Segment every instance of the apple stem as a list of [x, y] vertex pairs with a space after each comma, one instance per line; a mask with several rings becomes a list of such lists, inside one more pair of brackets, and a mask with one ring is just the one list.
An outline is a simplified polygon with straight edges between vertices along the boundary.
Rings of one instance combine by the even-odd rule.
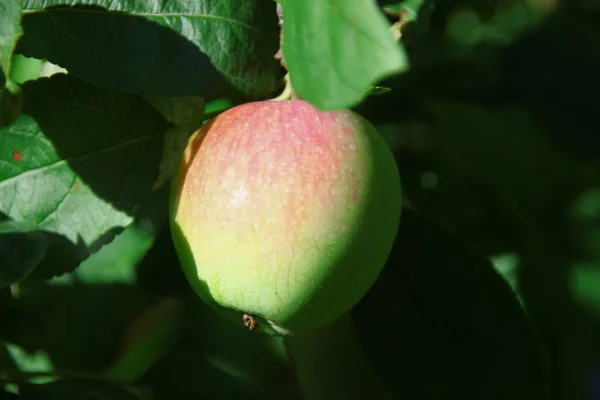
[[[388, 16], [397, 20], [390, 26], [390, 30], [394, 37], [395, 41], [401, 41], [403, 32], [408, 24], [416, 20], [417, 17], [416, 12], [405, 6], [399, 11], [395, 11], [389, 8], [385, 7], [382, 8], [383, 13]], [[422, 7], [420, 4], [418, 8]]]
[[[278, 50], [275, 55], [275, 59], [279, 60], [281, 65], [285, 70], [289, 71], [287, 64], [285, 60], [285, 56], [283, 51], [284, 31], [284, 13], [282, 4], [278, 1], [276, 5], [276, 9], [280, 28], [280, 45]], [[278, 96], [271, 100], [278, 101], [282, 101], [295, 99], [299, 99], [299, 97], [294, 90], [292, 85], [290, 76], [289, 72], [284, 76], [285, 86], [283, 92]]]
[[285, 338], [284, 343], [288, 354], [294, 366], [298, 382], [307, 400], [354, 399], [362, 399], [385, 400], [394, 398], [390, 392], [381, 382], [364, 354], [356, 336], [351, 316], [347, 314], [341, 318], [321, 329], [308, 333]]
[[271, 99], [273, 101], [284, 101], [298, 98], [294, 91], [289, 77], [289, 73], [284, 76], [285, 86], [282, 92], [277, 96]]

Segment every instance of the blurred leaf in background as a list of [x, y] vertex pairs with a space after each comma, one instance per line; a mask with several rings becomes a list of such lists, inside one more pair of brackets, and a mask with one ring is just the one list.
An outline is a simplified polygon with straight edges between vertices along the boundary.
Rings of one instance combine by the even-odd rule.
[[[420, 213], [410, 209], [405, 209], [397, 243], [385, 269], [376, 284], [354, 309], [352, 313], [363, 348], [379, 374], [397, 398], [417, 396], [426, 399], [448, 398], [529, 399], [545, 399], [549, 389], [548, 360], [542, 344], [510, 286], [494, 269], [490, 261], [465, 241]], [[401, 386], [396, 383], [405, 376], [411, 376], [411, 380], [402, 380]]]

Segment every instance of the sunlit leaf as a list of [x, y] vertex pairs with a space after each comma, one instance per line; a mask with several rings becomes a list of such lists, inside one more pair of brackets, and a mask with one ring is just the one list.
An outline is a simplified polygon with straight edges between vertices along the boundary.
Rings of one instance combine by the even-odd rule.
[[409, 64], [402, 45], [396, 42], [389, 28], [389, 24], [374, 2], [359, 0], [351, 0], [342, 2], [315, 0], [300, 1], [290, 0], [282, 0], [284, 19], [283, 53], [290, 73], [290, 78], [295, 91], [302, 97], [321, 109], [328, 110], [346, 108], [357, 104], [368, 88], [384, 78], [404, 71]]
[[25, 103], [22, 116], [12, 125], [0, 131], [0, 211], [16, 221], [27, 221], [59, 236], [56, 240], [63, 243], [51, 243], [50, 257], [57, 246], [65, 250], [62, 254], [69, 259], [54, 263], [50, 268], [52, 274], [71, 269], [113, 237], [117, 232], [131, 223], [136, 209], [148, 196], [156, 179], [163, 150], [164, 134], [171, 127], [155, 109], [138, 96], [99, 88], [85, 84], [71, 76], [61, 74], [25, 83], [24, 88]]
[[21, 13], [21, 5], [19, 1], [1, 0], [0, 3], [0, 69], [6, 74], [10, 73], [12, 57], [16, 43], [23, 31], [20, 25]]

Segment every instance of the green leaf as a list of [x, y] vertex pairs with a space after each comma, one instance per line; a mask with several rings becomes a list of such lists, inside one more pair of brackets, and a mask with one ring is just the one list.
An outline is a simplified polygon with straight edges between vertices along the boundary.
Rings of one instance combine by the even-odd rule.
[[13, 57], [11, 73], [11, 80], [18, 84], [22, 84], [27, 81], [36, 79], [40, 77], [42, 73], [42, 69], [45, 61], [35, 58], [30, 58], [16, 53]]
[[21, 11], [20, 5], [17, 1], [5, 0], [0, 0], [0, 128], [12, 124], [16, 119], [20, 113], [21, 101], [20, 87], [10, 80], [13, 54], [17, 41], [22, 33], [22, 29], [20, 25]]
[[177, 126], [169, 131], [165, 134], [164, 150], [159, 169], [159, 174], [154, 184], [154, 189], [159, 189], [168, 182], [180, 159], [189, 138], [202, 124], [205, 117], [204, 111], [205, 107], [205, 103], [204, 98], [196, 96], [170, 97], [156, 96], [150, 95], [144, 97], [168, 120]]
[[159, 173], [154, 183], [153, 188], [154, 190], [158, 190], [168, 183], [178, 163], [187, 144], [189, 137], [202, 125], [199, 121], [177, 127], [170, 130], [165, 133], [165, 138], [163, 148], [164, 149], [159, 168]]
[[39, 351], [47, 355], [52, 367], [48, 372], [75, 371], [84, 374], [101, 374], [118, 359], [131, 323], [141, 311], [147, 309], [159, 301], [153, 293], [140, 290], [132, 285], [88, 285], [84, 284], [66, 285], [27, 280], [22, 283], [21, 296], [14, 298], [9, 302], [3, 314], [3, 322], [0, 326], [0, 338], [19, 346], [29, 355]]
[[469, 9], [460, 9], [453, 13], [448, 23], [447, 32], [450, 40], [459, 47], [466, 48], [471, 48], [482, 43], [491, 43], [503, 45], [509, 44], [524, 31], [542, 20], [544, 15], [533, 8], [524, 0], [512, 0], [503, 5], [502, 10], [495, 13], [490, 19], [483, 21], [476, 11]]
[[179, 338], [183, 312], [182, 301], [177, 298], [163, 298], [157, 303], [140, 312], [132, 321], [124, 341], [120, 355], [114, 364], [108, 369], [104, 375], [108, 380], [127, 382], [136, 380], [146, 372], [158, 359], [164, 355], [175, 339]]
[[13, 369], [17, 367], [9, 350], [9, 344], [4, 342], [0, 342], [0, 370]]
[[61, 66], [85, 80], [96, 84], [122, 90], [167, 96], [196, 95], [208, 97], [241, 94], [247, 96], [264, 96], [275, 90], [278, 65], [273, 57], [277, 50], [278, 40], [277, 21], [274, 2], [270, 0], [208, 0], [193, 2], [171, 1], [72, 1], [68, 7], [60, 0], [23, 1], [23, 6], [27, 13], [23, 19], [25, 33], [20, 41], [18, 50], [26, 55], [44, 59]]
[[579, 160], [574, 158], [543, 136], [543, 132], [527, 112], [519, 107], [488, 107], [472, 102], [445, 101], [431, 103], [428, 112], [436, 136], [432, 144], [436, 152], [464, 176], [484, 186], [489, 196], [493, 196], [497, 202], [507, 200], [520, 206], [530, 215], [546, 215], [554, 213], [557, 208], [563, 206], [594, 180], [595, 172]]
[[63, 283], [75, 281], [86, 284], [107, 284], [118, 283], [135, 284], [137, 279], [136, 266], [153, 246], [155, 239], [162, 227], [168, 219], [168, 207], [169, 187], [165, 186], [159, 190], [152, 192], [147, 200], [136, 214], [134, 222], [128, 226], [111, 241], [81, 263], [77, 269], [70, 274], [66, 274], [51, 281]]
[[72, 274], [66, 274], [54, 279], [58, 282], [71, 282], [75, 281], [90, 284], [124, 283], [129, 284], [135, 283], [135, 262], [139, 260], [152, 244], [152, 236], [138, 228], [135, 224], [131, 224], [118, 234], [117, 234], [113, 240], [103, 246], [97, 251], [82, 262]]
[[569, 217], [570, 223], [565, 235], [576, 256], [571, 258], [569, 273], [569, 287], [572, 299], [587, 309], [595, 311], [596, 315], [600, 315], [600, 187], [596, 186], [588, 189], [579, 195], [572, 204], [569, 211]]
[[592, 309], [598, 314], [600, 314], [600, 262], [579, 262], [574, 265], [571, 273], [569, 285], [570, 285], [570, 290], [575, 300], [586, 307]]
[[401, 44], [396, 43], [389, 29], [389, 24], [374, 2], [367, 0], [349, 0], [342, 2], [331, 0], [308, 0], [304, 1], [282, 0], [284, 15], [284, 28], [283, 51], [294, 89], [299, 95], [319, 108], [325, 110], [339, 109], [351, 107], [360, 102], [368, 88], [386, 77], [402, 72], [407, 68], [408, 62], [407, 57]]
[[164, 134], [171, 126], [159, 113], [139, 96], [102, 89], [84, 83], [69, 75], [58, 74], [24, 84], [24, 114], [11, 126], [0, 131], [0, 211], [16, 221], [28, 221], [47, 231], [57, 235], [50, 244], [49, 255], [61, 259], [53, 265], [49, 275], [58, 274], [72, 268], [112, 238], [114, 234], [131, 223], [136, 209], [149, 194], [156, 178], [163, 150]]
[[237, 105], [226, 99], [217, 99], [207, 102], [205, 112], [207, 115], [213, 115], [213, 116], [225, 111], [230, 108], [235, 107], [233, 106]]
[[[189, 295], [184, 304], [183, 333], [167, 354], [156, 362], [138, 382], [156, 387], [175, 388], [196, 398], [216, 399], [221, 398], [269, 399], [298, 398], [294, 373], [287, 359], [281, 338], [268, 335], [256, 335], [229, 322], [206, 306], [188, 289]], [[169, 263], [164, 265], [164, 271], [173, 266]]]
[[21, 5], [19, 1], [7, 0], [0, 0], [0, 68], [4, 73], [5, 75], [10, 76], [11, 62], [14, 49], [17, 41], [23, 32], [20, 25], [21, 13]]
[[[22, 94], [20, 91], [14, 95], [11, 91], [4, 87], [0, 87], [0, 128], [8, 126], [12, 124], [16, 120], [19, 115], [21, 111], [22, 101]], [[0, 71], [1, 76], [2, 71]]]
[[367, 91], [366, 96], [376, 96], [385, 94], [390, 93], [392, 89], [389, 88], [384, 86], [372, 86], [374, 87], [370, 87]]
[[0, 222], [0, 289], [18, 282], [23, 279], [39, 264], [46, 254], [48, 246], [48, 242], [46, 236], [33, 225], [28, 223], [7, 220]]
[[285, 347], [290, 358], [293, 362], [296, 376], [305, 398], [310, 400], [351, 399], [368, 399], [389, 400], [402, 397], [391, 396], [391, 391], [382, 385], [365, 355], [355, 334], [356, 330], [350, 316], [347, 314], [322, 328], [295, 336], [284, 338]]
[[395, 247], [384, 270], [377, 282], [352, 312], [363, 348], [371, 362], [387, 385], [396, 389], [396, 397], [425, 399], [444, 398], [545, 399], [548, 375], [545, 353], [530, 323], [515, 294], [486, 258], [461, 238], [412, 209], [405, 209]]
[[10, 355], [17, 367], [19, 371], [33, 373], [44, 373], [51, 372], [54, 367], [52, 362], [46, 352], [42, 350], [31, 353], [29, 353], [19, 346], [12, 344], [8, 344], [7, 349]]
[[165, 97], [166, 96], [148, 95], [143, 97], [152, 104], [164, 117], [166, 119], [176, 125], [183, 125], [191, 122], [196, 122], [201, 123], [203, 118], [205, 106], [205, 102], [204, 98], [197, 96]]

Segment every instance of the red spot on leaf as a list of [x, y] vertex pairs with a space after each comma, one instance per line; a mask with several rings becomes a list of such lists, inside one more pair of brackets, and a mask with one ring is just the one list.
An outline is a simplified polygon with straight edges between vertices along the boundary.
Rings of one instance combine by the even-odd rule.
[[23, 154], [20, 152], [16, 150], [12, 152], [12, 155], [14, 160], [18, 162], [22, 161], [23, 159]]

